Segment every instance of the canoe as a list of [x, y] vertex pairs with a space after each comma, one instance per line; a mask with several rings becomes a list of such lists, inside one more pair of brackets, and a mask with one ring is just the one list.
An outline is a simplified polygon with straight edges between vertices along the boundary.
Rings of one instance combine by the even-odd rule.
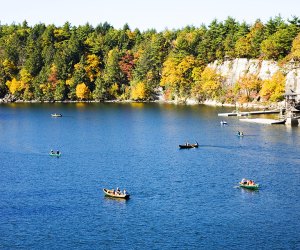
[[52, 117], [62, 117], [62, 114], [58, 114], [54, 113], [56, 114], [51, 114]]
[[286, 120], [277, 120], [279, 121], [275, 121], [271, 123], [272, 125], [281, 124], [285, 124], [286, 122]]
[[240, 182], [239, 185], [240, 187], [252, 190], [255, 190], [259, 189], [259, 184], [250, 185], [246, 184], [244, 184]]
[[103, 192], [105, 193], [105, 196], [116, 198], [121, 199], [129, 199], [130, 195], [128, 194], [122, 194], [124, 193], [118, 194], [112, 190], [107, 189], [103, 188]]
[[179, 148], [182, 149], [197, 148], [198, 148], [199, 144], [197, 143], [195, 144], [183, 144], [179, 145]]
[[50, 151], [49, 155], [52, 156], [60, 157], [61, 155], [61, 153], [51, 153]]

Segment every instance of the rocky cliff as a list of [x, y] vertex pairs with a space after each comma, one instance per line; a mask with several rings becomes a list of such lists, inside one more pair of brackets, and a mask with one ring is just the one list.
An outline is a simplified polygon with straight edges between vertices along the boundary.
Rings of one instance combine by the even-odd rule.
[[260, 60], [256, 59], [237, 58], [233, 60], [227, 60], [221, 63], [217, 61], [208, 65], [208, 67], [214, 69], [219, 73], [225, 78], [228, 85], [233, 85], [241, 76], [249, 74], [256, 75], [262, 80], [270, 79], [276, 71], [281, 70], [285, 73], [286, 77], [286, 92], [289, 93], [293, 92], [299, 94], [298, 100], [300, 97], [300, 65], [292, 61], [288, 63], [283, 66], [279, 66], [277, 62], [273, 61]]

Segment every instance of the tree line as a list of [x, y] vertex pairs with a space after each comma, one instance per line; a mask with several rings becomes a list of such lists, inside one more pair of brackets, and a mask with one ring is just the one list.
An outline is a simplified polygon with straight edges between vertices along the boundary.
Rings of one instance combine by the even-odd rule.
[[199, 27], [189, 26], [176, 30], [165, 30], [161, 32], [152, 29], [142, 32], [137, 29], [133, 30], [126, 24], [120, 29], [116, 29], [106, 22], [93, 27], [89, 23], [76, 27], [67, 22], [61, 28], [54, 25], [37, 24], [30, 28], [25, 20], [22, 24], [0, 25], [0, 99], [8, 93], [21, 100], [56, 101], [75, 100], [152, 100], [159, 87], [163, 87], [165, 98], [171, 100], [177, 98], [184, 99], [193, 97], [199, 100], [214, 99], [226, 102], [241, 101], [250, 101], [259, 96], [267, 100], [276, 101], [281, 99], [284, 89], [284, 72], [278, 71], [270, 80], [262, 81], [256, 76], [248, 75], [243, 77], [232, 86], [226, 86], [220, 74], [205, 66], [216, 60], [222, 61], [226, 58], [245, 58], [273, 60], [283, 63], [293, 60], [300, 61], [300, 20], [297, 16], [284, 21], [279, 15], [264, 23], [260, 20], [256, 20], [254, 24], [250, 25], [244, 22], [240, 23], [230, 16], [224, 21], [213, 20], [208, 26], [203, 25]]

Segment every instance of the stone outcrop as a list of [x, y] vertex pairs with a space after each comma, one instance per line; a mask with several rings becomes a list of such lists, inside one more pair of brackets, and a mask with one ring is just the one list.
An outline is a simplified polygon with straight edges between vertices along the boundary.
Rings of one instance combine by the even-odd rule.
[[7, 94], [3, 97], [5, 98], [0, 99], [0, 103], [8, 103], [15, 102], [17, 100], [14, 96], [10, 94]]
[[300, 94], [300, 65], [296, 65], [295, 62], [290, 62], [280, 67], [276, 61], [271, 61], [255, 59], [238, 58], [231, 60], [227, 60], [221, 63], [218, 61], [208, 64], [208, 68], [209, 67], [215, 70], [222, 75], [225, 79], [226, 84], [231, 85], [235, 84], [238, 79], [243, 76], [249, 74], [258, 76], [262, 80], [270, 79], [273, 75], [273, 74], [279, 70], [281, 70], [285, 73], [286, 77], [286, 93], [291, 93], [289, 92]]

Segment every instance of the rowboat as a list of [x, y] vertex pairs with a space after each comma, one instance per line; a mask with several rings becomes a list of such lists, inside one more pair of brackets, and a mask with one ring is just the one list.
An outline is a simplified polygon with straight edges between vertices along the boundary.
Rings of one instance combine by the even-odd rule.
[[60, 152], [56, 153], [58, 152], [50, 152], [49, 155], [51, 156], [60, 157], [61, 155], [61, 153]]
[[246, 189], [255, 190], [259, 189], [259, 184], [257, 184], [253, 181], [245, 179], [244, 179], [240, 182], [239, 183], [239, 187], [246, 188]]
[[274, 121], [271, 123], [272, 125], [281, 124], [285, 124], [286, 122], [286, 120], [277, 120], [279, 121]]
[[240, 187], [252, 190], [256, 190], [259, 189], [259, 184], [250, 185], [244, 184], [239, 183], [239, 185]]
[[190, 144], [188, 143], [184, 144], [180, 144], [179, 147], [181, 149], [198, 148], [199, 145], [197, 141], [195, 144]]
[[105, 193], [105, 196], [116, 198], [121, 199], [129, 199], [130, 195], [127, 193], [117, 192], [115, 190], [111, 190], [103, 188], [103, 192]]
[[62, 117], [62, 114], [59, 114], [55, 113], [50, 115], [53, 117]]

